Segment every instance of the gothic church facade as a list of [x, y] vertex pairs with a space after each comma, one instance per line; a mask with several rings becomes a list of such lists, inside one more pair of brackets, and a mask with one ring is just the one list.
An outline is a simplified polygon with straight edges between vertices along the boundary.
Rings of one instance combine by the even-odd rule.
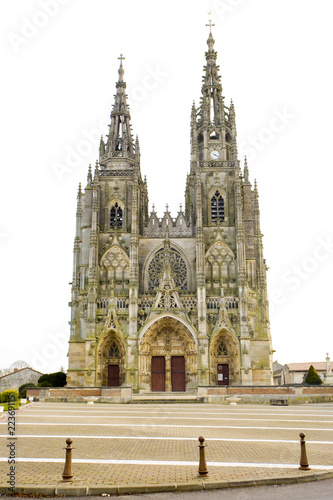
[[251, 186], [246, 160], [242, 171], [237, 152], [235, 105], [226, 106], [224, 100], [213, 36], [210, 30], [199, 108], [193, 105], [191, 115], [191, 162], [186, 185], [185, 210], [181, 209], [174, 218], [168, 209], [160, 219], [154, 209], [149, 214], [147, 181], [141, 177], [139, 140], [132, 137], [122, 57], [107, 141], [101, 140], [98, 161], [93, 174], [89, 166], [87, 184], [83, 192], [79, 186], [72, 289], [69, 351], [68, 386], [131, 386], [134, 391], [190, 391], [201, 385], [272, 385], [272, 354], [266, 282], [266, 265], [263, 255], [257, 185]]

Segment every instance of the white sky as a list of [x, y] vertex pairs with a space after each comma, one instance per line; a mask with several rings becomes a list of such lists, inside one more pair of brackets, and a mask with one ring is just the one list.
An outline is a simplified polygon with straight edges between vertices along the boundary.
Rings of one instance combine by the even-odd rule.
[[85, 186], [88, 165], [97, 159], [100, 132], [106, 133], [118, 74], [119, 54], [124, 53], [125, 78], [130, 99], [133, 131], [140, 138], [142, 175], [147, 175], [150, 205], [154, 203], [161, 217], [167, 201], [174, 215], [184, 199], [185, 181], [189, 166], [190, 113], [192, 101], [199, 102], [208, 30], [205, 26], [211, 10], [214, 24], [213, 32], [227, 105], [232, 97], [236, 107], [239, 153], [242, 158], [247, 152], [251, 181], [258, 181], [265, 258], [269, 267], [268, 282], [271, 307], [271, 327], [275, 358], [280, 362], [323, 361], [327, 352], [333, 353], [331, 310], [333, 306], [332, 278], [333, 274], [332, 181], [332, 41], [333, 3], [329, 0], [189, 0], [161, 2], [146, 0], [15, 0], [5, 0], [0, 4], [2, 78], [1, 89], [2, 186], [0, 219], [1, 309], [0, 368], [8, 367], [14, 360], [23, 359], [40, 371], [51, 372], [67, 366], [67, 344], [72, 256], [75, 226], [76, 196], [79, 181]]

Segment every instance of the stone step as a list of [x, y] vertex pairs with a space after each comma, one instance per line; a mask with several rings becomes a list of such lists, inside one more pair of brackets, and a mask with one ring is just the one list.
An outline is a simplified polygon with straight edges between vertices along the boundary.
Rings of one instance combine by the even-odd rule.
[[145, 404], [154, 403], [198, 403], [197, 396], [196, 394], [192, 393], [191, 394], [183, 392], [175, 393], [159, 392], [161, 393], [155, 392], [146, 392], [148, 393], [133, 394], [131, 403], [141, 403]]

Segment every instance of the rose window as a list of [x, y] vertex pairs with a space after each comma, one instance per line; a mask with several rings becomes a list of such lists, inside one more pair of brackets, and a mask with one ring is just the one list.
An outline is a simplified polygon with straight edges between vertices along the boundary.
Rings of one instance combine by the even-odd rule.
[[[185, 263], [179, 252], [171, 247], [170, 252], [170, 262], [171, 266], [172, 274], [176, 287], [183, 290], [187, 290], [187, 268]], [[148, 289], [153, 290], [159, 287], [160, 281], [162, 277], [163, 266], [164, 262], [164, 249], [160, 249], [155, 255], [150, 263], [148, 270]]]

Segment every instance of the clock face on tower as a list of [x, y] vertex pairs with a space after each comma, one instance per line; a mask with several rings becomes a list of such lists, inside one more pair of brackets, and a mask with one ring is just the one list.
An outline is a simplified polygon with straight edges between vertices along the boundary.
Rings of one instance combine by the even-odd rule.
[[220, 154], [218, 151], [214, 150], [210, 153], [210, 155], [213, 160], [217, 160], [219, 158]]

